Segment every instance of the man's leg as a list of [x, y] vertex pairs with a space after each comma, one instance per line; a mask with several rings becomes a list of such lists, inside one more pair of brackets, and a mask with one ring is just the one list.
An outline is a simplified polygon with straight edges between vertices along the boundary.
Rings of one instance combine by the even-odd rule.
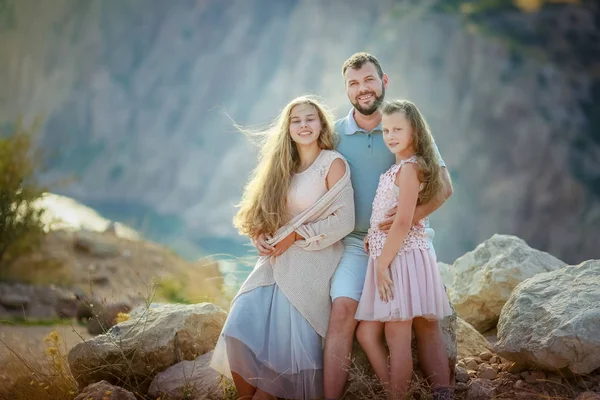
[[358, 322], [354, 318], [358, 304], [356, 300], [345, 297], [339, 297], [333, 301], [329, 325], [325, 342], [324, 359], [324, 394], [326, 399], [339, 399], [343, 394], [344, 389], [348, 376], [348, 369], [350, 365], [350, 360], [355, 330]]
[[354, 333], [358, 322], [354, 318], [363, 288], [368, 261], [368, 256], [363, 249], [362, 236], [356, 236], [351, 234], [344, 239], [344, 254], [332, 278], [331, 288], [332, 308], [325, 342], [324, 359], [324, 394], [326, 399], [339, 399], [343, 394], [348, 374], [348, 370], [354, 338]]

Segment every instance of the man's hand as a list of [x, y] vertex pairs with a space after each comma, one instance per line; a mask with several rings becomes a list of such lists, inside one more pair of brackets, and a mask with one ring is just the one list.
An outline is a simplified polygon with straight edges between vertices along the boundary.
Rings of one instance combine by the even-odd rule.
[[281, 241], [274, 247], [274, 251], [271, 254], [271, 256], [279, 256], [285, 252], [297, 239], [296, 233], [292, 232], [285, 238]]
[[369, 254], [369, 249], [368, 236], [367, 234], [363, 240], [363, 248], [365, 252], [365, 253]]
[[379, 229], [384, 232], [387, 233], [391, 227], [394, 221], [396, 213], [397, 213], [397, 206], [394, 206], [394, 207], [388, 210], [385, 215], [386, 219], [379, 223]]
[[269, 245], [267, 241], [266, 235], [262, 234], [259, 234], [257, 238], [252, 240], [253, 245], [255, 246], [260, 256], [271, 256], [274, 250], [273, 246]]
[[[386, 219], [379, 223], [379, 229], [387, 234], [394, 221], [397, 210], [397, 205], [387, 211], [385, 215]], [[419, 212], [418, 206], [414, 213], [413, 220], [413, 226], [418, 224], [421, 220], [423, 218]]]
[[376, 264], [376, 275], [377, 289], [381, 300], [386, 303], [391, 300], [393, 300], [393, 282], [391, 276], [389, 265], [385, 266], [377, 261]]

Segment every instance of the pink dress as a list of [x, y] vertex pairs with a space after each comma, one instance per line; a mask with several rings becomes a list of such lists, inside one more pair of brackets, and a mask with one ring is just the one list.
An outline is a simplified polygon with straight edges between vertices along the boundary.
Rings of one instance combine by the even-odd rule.
[[445, 288], [437, 265], [436, 258], [425, 230], [426, 218], [410, 229], [400, 249], [392, 261], [390, 267], [394, 298], [387, 303], [381, 301], [377, 290], [376, 273], [376, 259], [380, 256], [388, 235], [378, 229], [378, 224], [385, 219], [385, 213], [396, 204], [400, 189], [394, 183], [397, 172], [406, 162], [417, 163], [416, 157], [412, 157], [394, 165], [387, 171], [381, 175], [373, 205], [369, 232], [368, 230], [369, 259], [363, 291], [355, 317], [357, 320], [378, 321], [404, 321], [419, 317], [436, 320], [452, 314]]

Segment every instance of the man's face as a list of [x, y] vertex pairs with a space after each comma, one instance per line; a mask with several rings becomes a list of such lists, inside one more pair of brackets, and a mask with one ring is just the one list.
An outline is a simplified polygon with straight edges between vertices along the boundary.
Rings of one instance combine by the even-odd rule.
[[359, 69], [348, 68], [344, 74], [345, 80], [345, 86], [347, 95], [350, 101], [356, 109], [363, 115], [372, 115], [379, 107], [384, 99], [388, 81], [387, 75], [383, 74], [383, 79], [379, 77], [376, 67], [372, 63], [367, 62]]

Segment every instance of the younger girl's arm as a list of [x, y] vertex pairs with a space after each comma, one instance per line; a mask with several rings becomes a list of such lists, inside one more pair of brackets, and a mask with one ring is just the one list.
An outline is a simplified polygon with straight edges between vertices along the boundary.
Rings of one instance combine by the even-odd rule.
[[377, 290], [382, 301], [387, 302], [393, 298], [392, 281], [389, 268], [392, 261], [400, 249], [412, 225], [413, 218], [419, 195], [419, 188], [420, 184], [418, 174], [419, 170], [417, 165], [412, 163], [405, 163], [396, 176], [395, 180], [400, 190], [398, 197], [398, 209], [382, 250], [376, 265]]

